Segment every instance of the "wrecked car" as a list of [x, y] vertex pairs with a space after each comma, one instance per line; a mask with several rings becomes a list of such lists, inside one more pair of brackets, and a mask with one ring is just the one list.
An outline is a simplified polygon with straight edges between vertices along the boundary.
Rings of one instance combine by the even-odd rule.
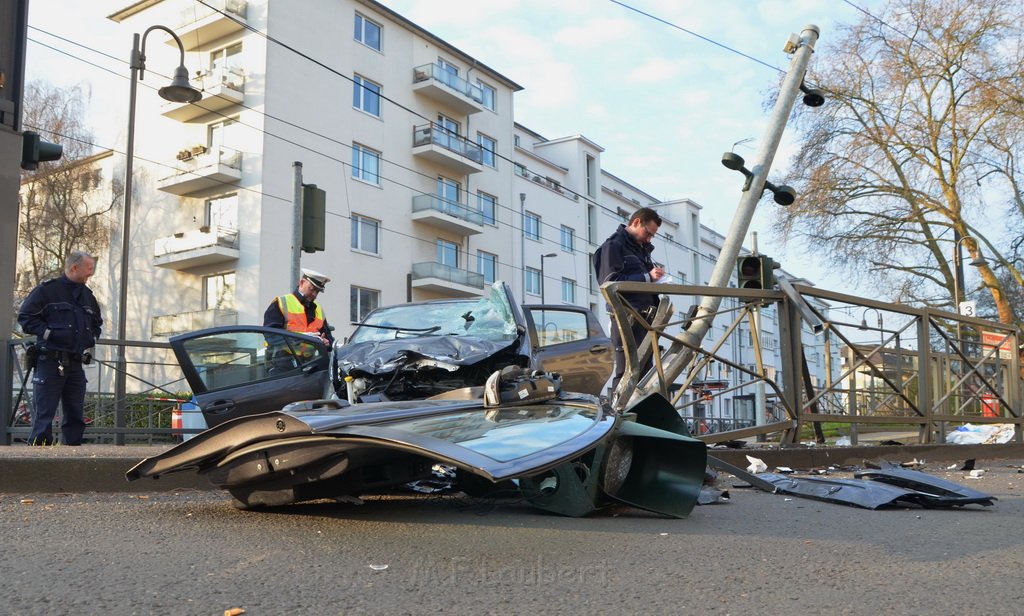
[[519, 307], [506, 284], [498, 281], [484, 298], [431, 302], [381, 309], [368, 316], [348, 341], [331, 352], [307, 336], [263, 328], [230, 327], [179, 336], [170, 341], [197, 400], [212, 428], [160, 455], [143, 460], [126, 473], [129, 481], [192, 469], [231, 494], [240, 508], [284, 505], [300, 501], [385, 491], [433, 477], [438, 465], [456, 468], [460, 485], [486, 486], [513, 479], [528, 503], [553, 512], [580, 517], [613, 500], [678, 518], [689, 514], [699, 494], [706, 461], [705, 444], [691, 438], [673, 406], [659, 394], [648, 395], [622, 413], [615, 413], [598, 395], [611, 371], [610, 345], [590, 311], [572, 307]]

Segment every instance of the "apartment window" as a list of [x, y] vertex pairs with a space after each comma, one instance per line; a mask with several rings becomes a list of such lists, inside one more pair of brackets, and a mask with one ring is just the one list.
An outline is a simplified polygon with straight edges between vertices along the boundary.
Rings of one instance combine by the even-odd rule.
[[437, 263], [458, 269], [458, 245], [453, 242], [439, 238], [437, 241]]
[[587, 153], [585, 162], [586, 186], [587, 194], [591, 197], [596, 197], [596, 158], [588, 154]]
[[495, 282], [497, 278], [497, 256], [493, 254], [482, 251], [478, 251], [477, 258], [477, 272], [483, 275], [485, 284], [491, 284]]
[[588, 205], [587, 210], [587, 240], [592, 244], [597, 244], [597, 239], [596, 206], [592, 205]]
[[540, 240], [540, 223], [541, 219], [539, 215], [527, 211], [525, 214], [523, 230], [526, 238], [534, 240]]
[[227, 272], [225, 273], [203, 277], [204, 305], [206, 310], [222, 309], [227, 310], [233, 310], [235, 307], [235, 272]]
[[540, 295], [540, 271], [534, 268], [526, 267], [524, 270], [524, 285], [525, 293], [535, 295]]
[[523, 177], [528, 177], [528, 173], [526, 167], [518, 163], [514, 163], [514, 170], [517, 175]]
[[519, 147], [521, 144], [521, 140], [519, 135], [514, 135], [513, 138], [513, 142], [514, 146]]
[[574, 229], [564, 225], [561, 225], [561, 246], [562, 250], [570, 253], [574, 251], [575, 241]]
[[442, 176], [438, 176], [437, 181], [437, 196], [443, 200], [442, 207], [443, 211], [452, 215], [460, 217], [464, 217], [464, 213], [461, 206], [461, 186], [459, 182]]
[[482, 94], [482, 103], [484, 107], [492, 111], [496, 110], [495, 104], [496, 94], [496, 89], [478, 80], [476, 83], [481, 90]]
[[451, 64], [442, 58], [438, 58], [437, 63], [436, 63], [439, 69], [437, 77], [441, 82], [453, 88], [458, 89], [458, 82], [459, 68]]
[[617, 208], [616, 213], [617, 215], [623, 223], [627, 223], [630, 217], [630, 213], [625, 210], [621, 208]]
[[494, 168], [496, 165], [495, 159], [496, 145], [496, 140], [481, 133], [478, 133], [477, 138], [477, 143], [482, 147], [482, 163], [487, 166]]
[[478, 191], [478, 209], [482, 212], [483, 221], [487, 224], [496, 225], [496, 197], [481, 191]]
[[576, 299], [576, 281], [568, 278], [562, 278], [562, 301], [566, 303], [575, 303]]
[[224, 120], [208, 125], [208, 144], [212, 150], [219, 147], [233, 142], [234, 133], [237, 131], [237, 119], [232, 118], [228, 118]]
[[362, 181], [376, 185], [380, 184], [379, 172], [380, 160], [380, 153], [358, 144], [353, 144], [352, 149], [352, 177]]
[[597, 294], [599, 286], [596, 275], [595, 269], [591, 266], [594, 261], [594, 254], [590, 253], [587, 260], [589, 275], [589, 292], [592, 294]]
[[222, 228], [225, 229], [238, 229], [238, 201], [237, 194], [232, 194], [207, 200], [205, 204], [204, 224], [212, 229]]
[[355, 19], [354, 36], [355, 40], [377, 51], [381, 51], [381, 26], [356, 12]]
[[379, 254], [379, 221], [371, 219], [358, 215], [353, 215], [351, 219], [351, 248], [356, 250], [373, 254]]
[[380, 295], [380, 291], [376, 290], [363, 288], [355, 286], [350, 286], [350, 322], [362, 322], [368, 313], [376, 309], [379, 305]]
[[240, 69], [241, 64], [240, 57], [243, 43], [239, 42], [211, 52], [209, 60], [209, 68], [212, 76], [222, 81], [226, 82], [230, 81], [228, 74], [231, 71]]
[[357, 74], [354, 76], [353, 85], [353, 107], [376, 117], [380, 117], [380, 99], [381, 85], [366, 79]]

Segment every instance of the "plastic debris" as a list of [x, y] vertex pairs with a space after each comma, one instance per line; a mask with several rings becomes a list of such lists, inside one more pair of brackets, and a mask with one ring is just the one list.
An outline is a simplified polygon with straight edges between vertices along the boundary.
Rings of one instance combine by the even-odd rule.
[[851, 439], [847, 436], [842, 436], [836, 440], [835, 445], [841, 447], [847, 447], [852, 445]]
[[980, 478], [987, 472], [983, 469], [975, 469], [969, 471], [967, 477], [972, 478]]
[[783, 466], [778, 466], [780, 467], [776, 467], [776, 472], [784, 474], [789, 474], [794, 472], [792, 468]]
[[369, 567], [371, 570], [378, 571], [382, 571], [388, 569], [389, 565], [387, 564], [370, 564]]
[[767, 471], [767, 465], [760, 459], [747, 455], [746, 457], [750, 464], [746, 469], [749, 472], [755, 474]]
[[953, 444], [1000, 444], [1009, 442], [1014, 437], [1014, 424], [997, 424], [975, 425], [967, 423], [946, 435], [946, 442]]

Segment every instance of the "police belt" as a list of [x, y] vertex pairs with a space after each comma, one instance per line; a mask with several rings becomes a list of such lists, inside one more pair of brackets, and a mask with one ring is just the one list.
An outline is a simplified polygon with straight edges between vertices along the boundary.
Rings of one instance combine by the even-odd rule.
[[[648, 323], [652, 323], [656, 314], [657, 310], [657, 306], [652, 305], [647, 307], [639, 308], [633, 307]], [[615, 319], [614, 314], [610, 318]]]
[[74, 362], [82, 363], [85, 360], [83, 354], [64, 351], [55, 351], [48, 350], [44, 351], [40, 351], [38, 357], [40, 359], [49, 359], [67, 363]]

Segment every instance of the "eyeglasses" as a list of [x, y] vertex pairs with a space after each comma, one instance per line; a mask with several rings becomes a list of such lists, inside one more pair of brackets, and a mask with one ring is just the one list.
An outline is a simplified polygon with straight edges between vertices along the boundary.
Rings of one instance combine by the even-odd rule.
[[644, 226], [644, 231], [646, 235], [646, 237], [650, 239], [655, 237], [658, 231], [658, 228], [659, 227], [655, 226], [653, 231], [648, 227]]

